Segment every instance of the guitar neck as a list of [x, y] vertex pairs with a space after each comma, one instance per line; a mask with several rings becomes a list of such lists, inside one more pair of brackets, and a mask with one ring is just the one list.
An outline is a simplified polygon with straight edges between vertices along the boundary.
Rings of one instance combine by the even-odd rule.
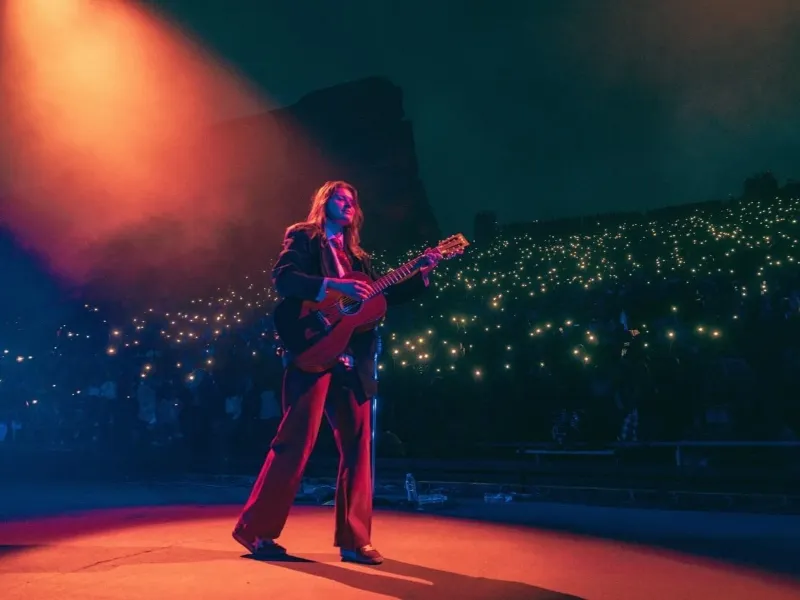
[[[382, 293], [390, 287], [410, 277], [420, 268], [420, 264], [425, 257], [424, 253], [390, 272], [372, 283], [372, 287], [375, 295]], [[459, 255], [470, 244], [462, 234], [456, 234], [440, 242], [436, 247], [442, 259], [449, 259]]]
[[372, 283], [372, 287], [376, 295], [382, 293], [390, 287], [410, 277], [419, 268], [418, 264], [422, 257], [421, 255], [393, 270]]

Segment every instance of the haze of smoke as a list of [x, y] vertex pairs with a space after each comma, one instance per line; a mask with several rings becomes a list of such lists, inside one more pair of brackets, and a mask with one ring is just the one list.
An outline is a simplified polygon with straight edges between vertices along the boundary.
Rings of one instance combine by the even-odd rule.
[[762, 0], [756, 3], [745, 0], [672, 0], [668, 2], [631, 0], [585, 3], [586, 10], [577, 11], [579, 23], [569, 41], [593, 65], [593, 72], [612, 84], [636, 80], [654, 89], [675, 107], [676, 124], [714, 119], [728, 127], [747, 127], [750, 120], [772, 116], [792, 105], [800, 88], [793, 66], [800, 55], [800, 37], [797, 33], [800, 22], [800, 4], [792, 0]]
[[[266, 110], [266, 102], [225, 65], [214, 59], [177, 29], [127, 3], [80, 0], [52, 4], [41, 0], [8, 3], [3, 24], [0, 103], [0, 216], [19, 241], [42, 256], [54, 273], [72, 285], [110, 285], [130, 291], [131, 285], [152, 286], [180, 278], [208, 279], [220, 265], [219, 253], [235, 239], [236, 225], [250, 218], [250, 200], [237, 182], [269, 158], [267, 146], [218, 155], [208, 139], [211, 125], [227, 117]], [[241, 153], [260, 151], [258, 161]]]

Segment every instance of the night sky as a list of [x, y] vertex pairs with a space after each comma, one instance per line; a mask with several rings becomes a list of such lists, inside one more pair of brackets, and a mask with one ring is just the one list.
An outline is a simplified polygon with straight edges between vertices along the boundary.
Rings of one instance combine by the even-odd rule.
[[800, 5], [796, 0], [582, 0], [537, 1], [323, 0], [282, 1], [162, 0], [156, 4], [262, 89], [276, 107], [292, 103], [310, 91], [371, 75], [385, 76], [404, 89], [406, 112], [414, 124], [421, 174], [442, 229], [469, 229], [475, 212], [492, 206], [502, 222], [575, 215], [612, 210], [644, 209], [739, 194], [744, 176], [771, 168], [781, 179], [800, 176]]

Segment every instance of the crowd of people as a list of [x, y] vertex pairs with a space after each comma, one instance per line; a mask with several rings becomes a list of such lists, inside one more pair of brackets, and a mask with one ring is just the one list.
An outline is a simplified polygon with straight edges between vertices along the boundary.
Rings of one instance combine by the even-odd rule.
[[[417, 303], [395, 310], [381, 327], [379, 449], [385, 454], [441, 457], [475, 455], [479, 444], [529, 441], [564, 445], [685, 439], [724, 440], [793, 440], [800, 429], [798, 382], [800, 341], [800, 198], [781, 196], [767, 199], [748, 198], [673, 209], [664, 213], [591, 218], [569, 224], [541, 223], [500, 229], [493, 240], [475, 244], [462, 257], [443, 263], [431, 278], [431, 288]], [[59, 446], [99, 445], [164, 447], [195, 462], [263, 455], [280, 417], [281, 349], [269, 315], [275, 296], [265, 271], [210, 298], [190, 300], [182, 311], [168, 312], [155, 308], [116, 323], [99, 308], [82, 304], [41, 349], [0, 347], [0, 441]], [[409, 257], [381, 257], [385, 270]]]

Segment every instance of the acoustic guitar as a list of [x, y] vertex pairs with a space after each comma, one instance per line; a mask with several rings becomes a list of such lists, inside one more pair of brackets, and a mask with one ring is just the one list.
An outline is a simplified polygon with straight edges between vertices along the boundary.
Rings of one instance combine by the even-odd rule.
[[[424, 253], [374, 281], [366, 274], [355, 271], [345, 274], [343, 278], [365, 281], [371, 285], [373, 292], [368, 298], [362, 301], [353, 300], [336, 291], [329, 289], [321, 301], [281, 302], [275, 307], [274, 320], [276, 331], [293, 364], [301, 370], [309, 372], [321, 372], [335, 365], [340, 355], [345, 352], [354, 333], [368, 331], [376, 326], [386, 314], [387, 302], [383, 294], [391, 287], [411, 277], [422, 265]], [[463, 253], [469, 242], [462, 234], [456, 234], [440, 242], [436, 247], [445, 259], [450, 259]]]

